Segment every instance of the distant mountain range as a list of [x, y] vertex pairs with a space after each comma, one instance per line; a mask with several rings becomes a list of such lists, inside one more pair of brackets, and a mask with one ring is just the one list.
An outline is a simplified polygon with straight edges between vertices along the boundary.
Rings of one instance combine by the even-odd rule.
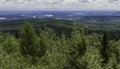
[[62, 20], [67, 20], [81, 22], [88, 23], [92, 22], [93, 23], [105, 23], [105, 22], [107, 23], [112, 21], [113, 23], [113, 21], [116, 22], [120, 22], [120, 11], [0, 11], [0, 20], [11, 19], [27, 19], [32, 18], [47, 19]]
[[39, 17], [37, 18], [44, 17], [66, 17], [81, 16], [120, 16], [120, 11], [0, 11], [0, 17], [7, 18], [26, 18]]

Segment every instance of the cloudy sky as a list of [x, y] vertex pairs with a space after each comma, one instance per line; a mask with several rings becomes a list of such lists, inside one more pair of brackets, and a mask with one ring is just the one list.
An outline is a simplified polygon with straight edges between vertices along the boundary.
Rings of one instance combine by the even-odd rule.
[[20, 9], [35, 10], [120, 10], [120, 0], [0, 0], [0, 9], [9, 9], [13, 10], [16, 9]]

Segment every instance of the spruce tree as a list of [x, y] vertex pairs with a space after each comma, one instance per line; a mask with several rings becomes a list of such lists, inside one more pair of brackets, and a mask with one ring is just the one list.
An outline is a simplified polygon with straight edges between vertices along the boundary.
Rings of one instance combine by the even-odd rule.
[[76, 64], [77, 62], [77, 64], [79, 67], [79, 69], [103, 69], [101, 65], [102, 59], [99, 52], [95, 47], [91, 46], [87, 47], [86, 53], [81, 57], [78, 58]]
[[103, 63], [106, 64], [107, 63], [109, 59], [108, 54], [108, 42], [106, 34], [103, 35], [102, 43], [102, 47], [103, 45], [101, 52], [101, 54], [104, 59]]
[[76, 59], [78, 59], [78, 58], [83, 56], [84, 55], [86, 51], [86, 47], [88, 46], [87, 37], [86, 32], [87, 34], [87, 28], [85, 27], [80, 30], [82, 31], [80, 31], [76, 29], [72, 32], [71, 36], [70, 45], [71, 46], [70, 49], [71, 60], [70, 65], [71, 63], [71, 68], [75, 69], [79, 69], [79, 65], [75, 64], [77, 63]]
[[33, 59], [32, 61], [34, 64], [35, 56], [37, 56], [36, 53], [35, 53], [37, 48], [36, 47], [36, 42], [37, 38], [36, 40], [36, 34], [33, 28], [28, 21], [25, 21], [25, 23], [21, 31], [21, 40], [20, 44], [21, 44], [20, 50], [21, 52], [24, 56], [28, 56], [28, 55], [32, 56], [32, 60]]

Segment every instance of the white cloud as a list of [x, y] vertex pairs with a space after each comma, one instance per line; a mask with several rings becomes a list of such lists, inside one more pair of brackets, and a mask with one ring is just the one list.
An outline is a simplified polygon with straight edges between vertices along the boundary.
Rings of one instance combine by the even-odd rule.
[[46, 9], [51, 10], [49, 9], [56, 10], [62, 9], [66, 10], [64, 9], [71, 10], [120, 10], [120, 5], [119, 7], [120, 3], [120, 0], [0, 0], [0, 8], [13, 9], [44, 9], [48, 10]]

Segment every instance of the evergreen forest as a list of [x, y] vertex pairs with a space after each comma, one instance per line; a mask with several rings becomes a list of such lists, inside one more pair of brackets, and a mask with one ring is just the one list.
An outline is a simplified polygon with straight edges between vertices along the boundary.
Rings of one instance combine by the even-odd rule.
[[26, 20], [24, 24], [21, 28], [20, 31], [16, 32], [15, 35], [14, 35], [10, 33], [0, 33], [0, 69], [120, 69], [120, 40], [110, 40], [108, 39], [108, 35], [105, 33], [100, 34], [94, 33], [88, 34], [88, 32], [89, 28], [87, 26], [77, 27], [73, 27], [71, 32], [68, 34], [67, 34], [64, 32], [58, 34], [53, 28], [43, 27], [36, 31], [36, 29], [27, 21]]

